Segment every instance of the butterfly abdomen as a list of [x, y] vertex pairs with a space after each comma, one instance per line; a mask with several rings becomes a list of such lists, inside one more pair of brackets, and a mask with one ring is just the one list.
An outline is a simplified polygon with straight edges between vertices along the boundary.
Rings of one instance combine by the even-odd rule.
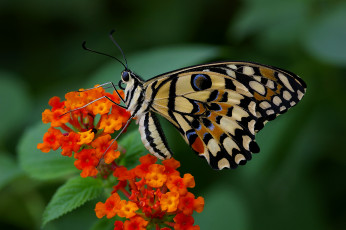
[[160, 159], [167, 159], [171, 158], [172, 155], [170, 150], [168, 147], [167, 142], [160, 126], [154, 113], [150, 112], [146, 112], [146, 113], [141, 115], [139, 119], [139, 130], [141, 135], [141, 139], [146, 148], [150, 151], [149, 152], [155, 156]]

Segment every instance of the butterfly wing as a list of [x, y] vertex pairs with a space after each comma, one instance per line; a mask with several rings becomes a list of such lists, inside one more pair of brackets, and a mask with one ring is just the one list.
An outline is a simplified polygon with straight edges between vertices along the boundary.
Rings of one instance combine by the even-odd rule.
[[299, 77], [292, 73], [278, 68], [247, 62], [223, 62], [189, 67], [162, 75], [148, 81], [144, 84], [145, 96], [151, 110], [163, 116], [176, 126], [184, 138], [199, 155], [204, 157], [214, 169], [235, 168], [240, 164], [244, 164], [251, 159], [253, 153], [259, 152], [259, 148], [255, 140], [255, 135], [264, 125], [268, 121], [285, 112], [302, 98], [305, 92], [306, 85]]

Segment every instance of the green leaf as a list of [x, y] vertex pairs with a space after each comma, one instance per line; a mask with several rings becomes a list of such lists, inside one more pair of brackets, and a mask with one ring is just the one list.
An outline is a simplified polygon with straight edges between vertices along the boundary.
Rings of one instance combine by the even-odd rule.
[[[196, 64], [200, 64], [208, 60], [215, 58], [219, 53], [219, 48], [215, 46], [205, 45], [178, 45], [180, 46], [160, 47], [162, 48], [153, 49], [131, 55], [128, 58], [129, 65], [130, 69], [138, 74], [145, 79], [147, 79], [166, 72]], [[120, 74], [123, 68], [120, 64], [117, 64], [112, 61], [92, 77], [86, 87], [89, 87], [101, 83], [111, 81], [117, 83], [120, 79]]]
[[148, 151], [144, 146], [141, 140], [141, 138], [140, 134], [138, 130], [133, 130], [135, 131], [132, 131], [123, 135], [123, 137], [118, 141], [119, 145], [120, 145], [126, 149], [126, 153], [131, 154], [129, 155], [137, 154], [141, 154]]
[[148, 151], [144, 146], [141, 140], [140, 134], [138, 130], [133, 130], [133, 131], [123, 134], [121, 139], [118, 142], [119, 145], [125, 148], [126, 152], [125, 156], [120, 162], [121, 166], [126, 164], [127, 168], [134, 164], [138, 160], [139, 156], [149, 152]]
[[346, 48], [345, 44], [346, 38], [346, 5], [344, 2], [327, 11], [328, 13], [314, 21], [314, 25], [310, 27], [306, 34], [304, 41], [304, 44], [307, 50], [315, 57], [333, 64], [346, 65]]
[[30, 128], [25, 131], [20, 141], [18, 146], [19, 162], [22, 169], [26, 172], [32, 177], [36, 179], [45, 180], [61, 178], [74, 173], [78, 172], [73, 163], [74, 159], [69, 157], [63, 156], [61, 154], [61, 150], [53, 151], [55, 152], [44, 153], [37, 149], [37, 144], [43, 142], [43, 137], [44, 133], [49, 129], [49, 125], [43, 124], [38, 124]]
[[9, 154], [5, 153], [0, 153], [0, 189], [1, 189], [7, 184], [22, 174], [22, 172], [14, 160]]
[[114, 229], [114, 218], [111, 219], [103, 218], [97, 221], [96, 222], [90, 229], [91, 230], [110, 230]]
[[43, 221], [42, 226], [51, 221], [77, 208], [87, 202], [97, 197], [102, 194], [103, 190], [102, 182], [100, 179], [90, 178], [91, 177], [85, 178], [77, 177], [71, 179], [65, 184], [59, 188], [46, 208], [43, 214]]

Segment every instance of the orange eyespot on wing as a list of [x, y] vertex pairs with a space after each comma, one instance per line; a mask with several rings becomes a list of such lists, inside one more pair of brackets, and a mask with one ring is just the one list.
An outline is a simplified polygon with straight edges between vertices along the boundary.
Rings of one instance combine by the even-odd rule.
[[204, 146], [202, 141], [201, 138], [197, 137], [191, 146], [196, 152], [200, 153], [204, 153]]

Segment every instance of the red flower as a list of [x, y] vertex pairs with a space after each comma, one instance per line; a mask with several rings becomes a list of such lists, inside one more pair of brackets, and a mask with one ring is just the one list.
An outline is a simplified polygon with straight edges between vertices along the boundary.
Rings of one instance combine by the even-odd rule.
[[183, 214], [184, 213], [178, 213], [174, 219], [175, 223], [174, 228], [176, 230], [198, 230], [201, 228], [198, 226], [193, 226], [194, 222], [194, 220], [192, 216], [188, 216]]
[[51, 149], [56, 150], [60, 147], [60, 138], [63, 136], [60, 130], [59, 130], [52, 127], [50, 128], [49, 128], [47, 133], [45, 133], [43, 139], [43, 143], [39, 143], [37, 146], [37, 148], [41, 150], [43, 152], [49, 152]]
[[199, 196], [196, 200], [194, 194], [193, 194], [189, 192], [184, 196], [181, 196], [180, 199], [178, 208], [186, 215], [192, 215], [192, 214], [194, 210], [199, 213], [203, 210], [204, 206], [204, 198], [200, 197]]
[[61, 154], [65, 156], [72, 156], [72, 151], [76, 152], [80, 149], [80, 145], [78, 143], [80, 139], [80, 135], [77, 133], [72, 132], [67, 135], [68, 136], [63, 136], [60, 138], [60, 142], [62, 150], [63, 150]]
[[149, 222], [145, 220], [141, 217], [137, 216], [129, 220], [125, 221], [124, 226], [124, 230], [146, 230], [146, 227], [148, 223]]
[[75, 158], [77, 159], [74, 163], [75, 166], [80, 170], [82, 170], [81, 175], [82, 177], [93, 176], [97, 175], [98, 172], [96, 168], [95, 168], [97, 165], [99, 161], [99, 160], [95, 155], [95, 150], [93, 149], [83, 149], [82, 151], [77, 154], [75, 154]]
[[115, 225], [114, 230], [123, 230], [124, 228], [123, 229], [124, 225], [122, 221], [115, 221], [114, 225], [114, 227]]

